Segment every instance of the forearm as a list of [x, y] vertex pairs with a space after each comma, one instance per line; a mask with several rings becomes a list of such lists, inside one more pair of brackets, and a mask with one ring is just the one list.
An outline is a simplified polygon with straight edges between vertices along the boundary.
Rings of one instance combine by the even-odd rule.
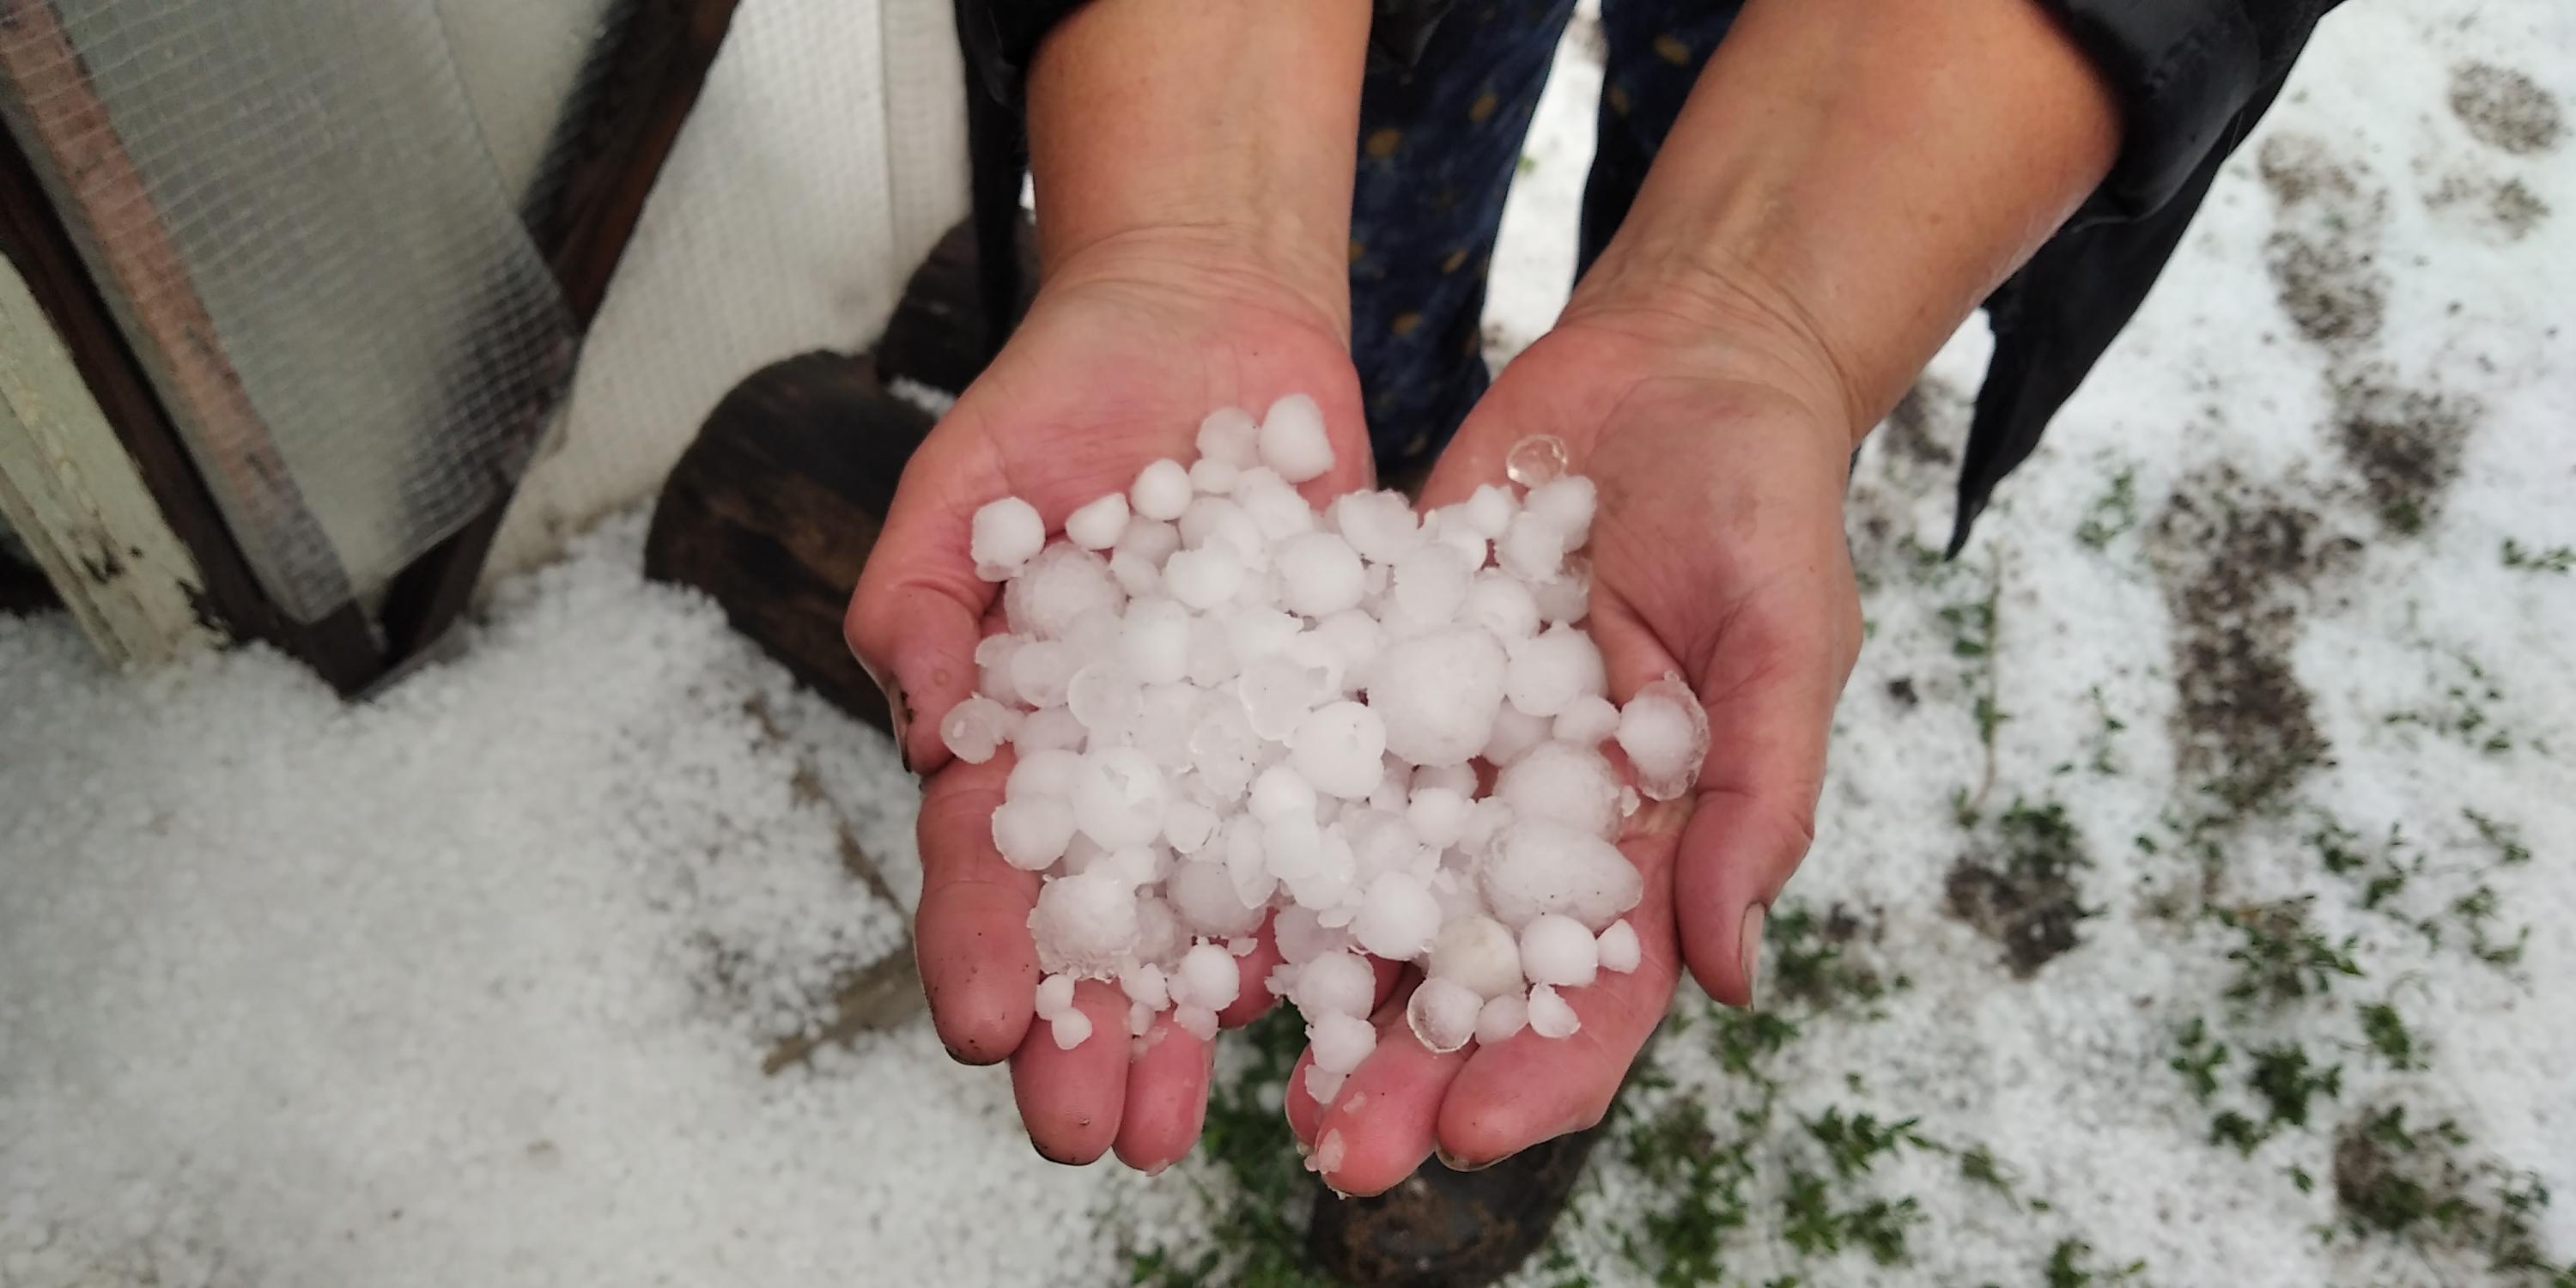
[[1703, 73], [1615, 239], [1578, 291], [1572, 310], [1640, 307], [1772, 336], [1821, 358], [1834, 388], [1825, 392], [1856, 438], [1877, 422], [1960, 321], [2046, 238], [2103, 178], [2118, 148], [2118, 110], [2098, 75], [2035, 0], [1952, 0], [1926, 5], [1883, 5], [1860, 0], [1752, 0]]
[[1171, 238], [1255, 263], [1347, 325], [1346, 264], [1359, 99], [1369, 21], [1368, 0], [1094, 0], [1060, 22], [1041, 46], [1028, 81], [1028, 119], [1042, 263], [1049, 272], [1089, 250], [1138, 238]]

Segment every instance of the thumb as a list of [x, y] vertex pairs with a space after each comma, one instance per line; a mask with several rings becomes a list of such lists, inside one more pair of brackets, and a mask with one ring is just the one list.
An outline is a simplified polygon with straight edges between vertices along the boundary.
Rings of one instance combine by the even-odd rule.
[[1812, 844], [1831, 719], [1850, 656], [1827, 633], [1777, 628], [1746, 611], [1724, 626], [1697, 691], [1710, 720], [1711, 746], [1698, 783], [1695, 807], [1679, 843], [1674, 877], [1677, 918], [1686, 962], [1708, 995], [1731, 1006], [1753, 1005], [1762, 936], [1768, 912]]
[[[1002, 495], [997, 470], [959, 468], [933, 437], [909, 462], [886, 520], [864, 566], [844, 623], [845, 638], [860, 664], [886, 695], [898, 747], [909, 769], [926, 775], [950, 759], [938, 727], [951, 708], [971, 694], [978, 677], [974, 654], [999, 587], [976, 576], [970, 548], [972, 517], [977, 507]], [[956, 481], [987, 477], [994, 479], [992, 496], [974, 497]]]

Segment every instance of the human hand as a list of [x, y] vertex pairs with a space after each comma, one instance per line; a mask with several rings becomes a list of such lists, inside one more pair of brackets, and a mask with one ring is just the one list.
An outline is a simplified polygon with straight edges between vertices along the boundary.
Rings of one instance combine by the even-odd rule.
[[[970, 520], [978, 507], [1008, 494], [1030, 502], [1053, 532], [1078, 505], [1127, 488], [1142, 467], [1159, 458], [1192, 459], [1197, 426], [1211, 409], [1239, 405], [1258, 414], [1279, 396], [1302, 392], [1316, 397], [1337, 451], [1334, 470], [1302, 487], [1311, 501], [1370, 484], [1371, 467], [1357, 384], [1334, 305], [1287, 288], [1258, 263], [1195, 233], [1121, 238], [1082, 249], [1052, 269], [1023, 326], [912, 457], [850, 606], [845, 630], [854, 652], [887, 693], [906, 764], [926, 777], [918, 834], [924, 877], [914, 930], [922, 977], [942, 1043], [962, 1062], [984, 1064], [1010, 1058], [1018, 1104], [1036, 1149], [1057, 1162], [1089, 1163], [1113, 1146], [1130, 1165], [1158, 1170], [1189, 1150], [1203, 1119], [1211, 1047], [1158, 1015], [1142, 1057], [1130, 1065], [1125, 1000], [1114, 983], [1083, 981], [1076, 996], [1097, 1037], [1062, 1051], [1031, 1018], [1039, 967], [1027, 923], [1041, 878], [1006, 865], [993, 846], [991, 818], [1014, 760], [1007, 750], [980, 766], [953, 760], [940, 738], [939, 722], [976, 684], [975, 645], [1001, 628], [1000, 585], [977, 578], [969, 551]], [[1243, 959], [1240, 999], [1220, 1018], [1236, 1025], [1256, 1017], [1272, 1000], [1262, 981], [1278, 958], [1267, 947]]]
[[1477, 485], [1502, 481], [1508, 452], [1527, 435], [1554, 434], [1567, 444], [1571, 470], [1591, 477], [1600, 491], [1589, 548], [1594, 578], [1588, 626], [1602, 651], [1614, 700], [1674, 671], [1704, 702], [1713, 739], [1694, 794], [1646, 806], [1630, 819], [1619, 846], [1646, 877], [1644, 900], [1627, 915], [1645, 948], [1639, 968], [1566, 993], [1582, 1023], [1570, 1039], [1547, 1040], [1525, 1031], [1497, 1045], [1436, 1055], [1412, 1038], [1404, 1019], [1412, 972], [1375, 1012], [1383, 1039], [1326, 1108], [1307, 1095], [1302, 1071], [1289, 1082], [1288, 1115], [1336, 1190], [1379, 1193], [1406, 1177], [1435, 1149], [1453, 1165], [1475, 1167], [1599, 1121], [1668, 1005], [1683, 962], [1715, 999], [1750, 1005], [1763, 915], [1810, 844], [1831, 714], [1860, 647], [1859, 609], [1840, 517], [1853, 420], [1833, 363], [1772, 313], [1714, 291], [1690, 302], [1665, 295], [1651, 307], [1617, 301], [1610, 290], [1578, 298], [1562, 322], [1499, 376], [1438, 463], [1422, 501], [1427, 508], [1464, 499]]

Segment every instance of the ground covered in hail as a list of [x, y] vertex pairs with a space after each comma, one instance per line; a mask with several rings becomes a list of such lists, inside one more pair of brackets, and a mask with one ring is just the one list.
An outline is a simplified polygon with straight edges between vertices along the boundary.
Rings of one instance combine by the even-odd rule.
[[[1983, 340], [1963, 335], [1865, 452], [1850, 507], [1871, 640], [1842, 706], [1817, 850], [1770, 923], [1762, 1008], [1734, 1014], [1688, 994], [1614, 1119], [1570, 1214], [1524, 1284], [2566, 1284], [2573, 1273], [2576, 1140], [2576, 792], [2576, 312], [2576, 13], [2544, 1], [2404, 0], [2337, 12], [2273, 118], [2230, 167], [2155, 297], [1953, 564], [1935, 557]], [[103, 674], [59, 615], [0, 620], [0, 1285], [21, 1286], [1299, 1282], [1300, 1175], [1276, 1107], [1295, 1033], [1271, 1026], [1230, 1042], [1202, 1151], [1161, 1178], [1048, 1166], [1026, 1147], [999, 1071], [955, 1068], [908, 1006], [902, 907], [911, 896], [910, 790], [882, 741], [797, 692], [697, 599], [641, 583], [633, 517], [504, 591], [462, 656], [366, 706], [343, 707], [285, 662], [254, 650], [141, 681]], [[1537, 333], [1560, 298], [1598, 68], [1597, 36], [1578, 18], [1515, 195], [1490, 333], [1499, 357]]]

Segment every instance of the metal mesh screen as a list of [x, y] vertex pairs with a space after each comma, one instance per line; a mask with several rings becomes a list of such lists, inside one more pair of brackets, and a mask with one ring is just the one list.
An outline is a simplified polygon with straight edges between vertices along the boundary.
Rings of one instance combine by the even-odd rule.
[[293, 614], [312, 621], [373, 588], [492, 500], [519, 471], [570, 371], [576, 338], [558, 292], [499, 179], [463, 92], [433, 0], [0, 0], [0, 111], [32, 158], [266, 589]]

